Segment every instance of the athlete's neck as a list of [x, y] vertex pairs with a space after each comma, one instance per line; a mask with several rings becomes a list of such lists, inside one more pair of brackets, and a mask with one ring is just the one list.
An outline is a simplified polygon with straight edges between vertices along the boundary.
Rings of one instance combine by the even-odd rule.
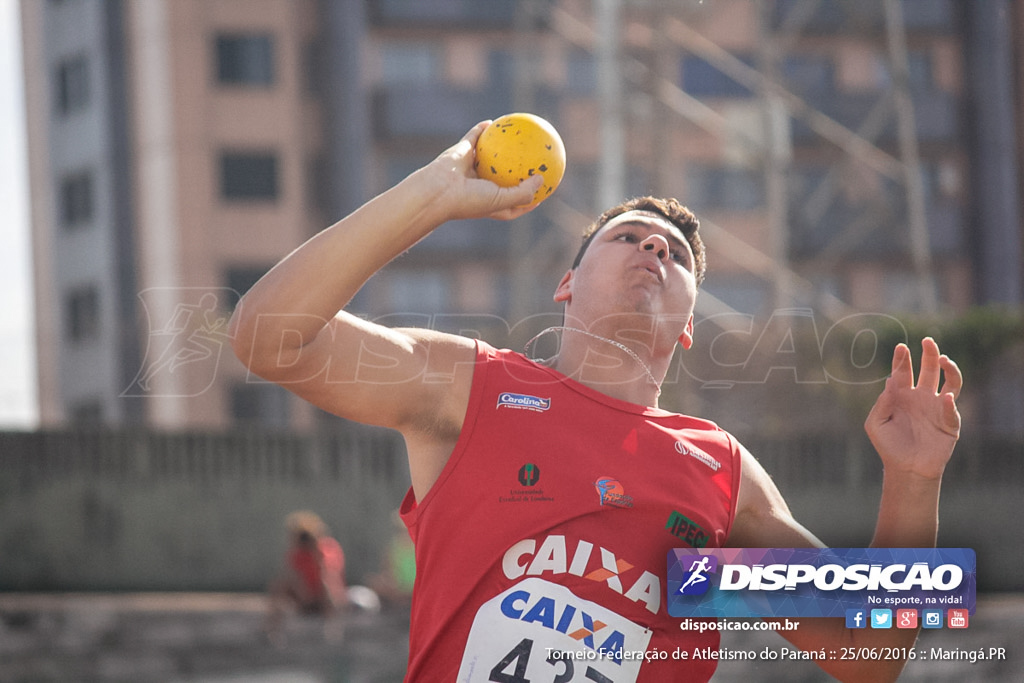
[[527, 354], [533, 341], [545, 334], [558, 332], [561, 336], [558, 354], [545, 362], [558, 371], [595, 390], [617, 399], [644, 406], [657, 407], [660, 393], [660, 378], [664, 376], [667, 365], [656, 370], [651, 365], [651, 354], [649, 348], [637, 342], [615, 340], [584, 329], [567, 325], [547, 328], [527, 344]]

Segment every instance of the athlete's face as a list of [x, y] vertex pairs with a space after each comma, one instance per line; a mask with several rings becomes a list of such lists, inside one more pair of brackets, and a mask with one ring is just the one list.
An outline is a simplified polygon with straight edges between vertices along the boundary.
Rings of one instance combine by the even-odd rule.
[[697, 287], [693, 271], [694, 259], [690, 246], [677, 226], [658, 214], [644, 211], [630, 211], [613, 219], [598, 231], [576, 269], [569, 271], [563, 278], [555, 294], [555, 300], [566, 303], [566, 317], [590, 324], [602, 316], [623, 313], [641, 313], [656, 316], [659, 326], [673, 323], [679, 326], [679, 339], [687, 348], [691, 340], [693, 311]]

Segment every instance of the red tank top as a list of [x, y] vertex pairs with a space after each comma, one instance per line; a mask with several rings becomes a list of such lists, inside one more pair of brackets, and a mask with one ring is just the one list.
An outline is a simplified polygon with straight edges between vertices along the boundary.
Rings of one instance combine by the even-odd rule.
[[[539, 680], [706, 681], [715, 671], [716, 659], [693, 659], [694, 648], [718, 650], [718, 632], [685, 631], [667, 614], [665, 588], [668, 551], [681, 547], [717, 547], [726, 541], [733, 520], [740, 473], [739, 445], [713, 423], [613, 399], [510, 351], [499, 351], [479, 342], [469, 404], [460, 438], [436, 483], [418, 505], [410, 489], [401, 512], [415, 542], [417, 569], [410, 629], [409, 681], [535, 681]], [[677, 647], [688, 653], [685, 662], [672, 656]], [[669, 658], [644, 661], [644, 652]]]

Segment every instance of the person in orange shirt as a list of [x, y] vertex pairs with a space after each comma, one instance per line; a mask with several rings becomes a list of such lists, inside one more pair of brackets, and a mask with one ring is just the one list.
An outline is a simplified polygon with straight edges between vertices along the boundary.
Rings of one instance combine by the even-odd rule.
[[327, 527], [318, 515], [307, 510], [290, 513], [286, 520], [289, 538], [289, 545], [282, 570], [269, 586], [269, 607], [267, 631], [272, 640], [280, 640], [284, 617], [292, 611], [307, 615], [334, 616], [347, 604], [347, 587], [345, 581], [345, 560], [343, 551], [337, 540], [330, 536]]

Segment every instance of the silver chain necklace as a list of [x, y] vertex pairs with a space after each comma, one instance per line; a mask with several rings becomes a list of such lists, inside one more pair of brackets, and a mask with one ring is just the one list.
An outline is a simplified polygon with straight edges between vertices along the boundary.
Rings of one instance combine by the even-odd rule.
[[582, 329], [566, 326], [551, 326], [543, 330], [524, 344], [524, 353], [528, 358], [530, 348], [536, 340], [549, 332], [560, 331], [567, 331], [576, 332], [584, 335], [607, 343], [623, 351], [639, 365], [644, 371], [647, 377], [656, 388], [656, 395], [660, 396], [661, 392], [661, 388], [647, 364], [639, 357], [639, 355], [627, 346], [619, 342], [593, 333]]

